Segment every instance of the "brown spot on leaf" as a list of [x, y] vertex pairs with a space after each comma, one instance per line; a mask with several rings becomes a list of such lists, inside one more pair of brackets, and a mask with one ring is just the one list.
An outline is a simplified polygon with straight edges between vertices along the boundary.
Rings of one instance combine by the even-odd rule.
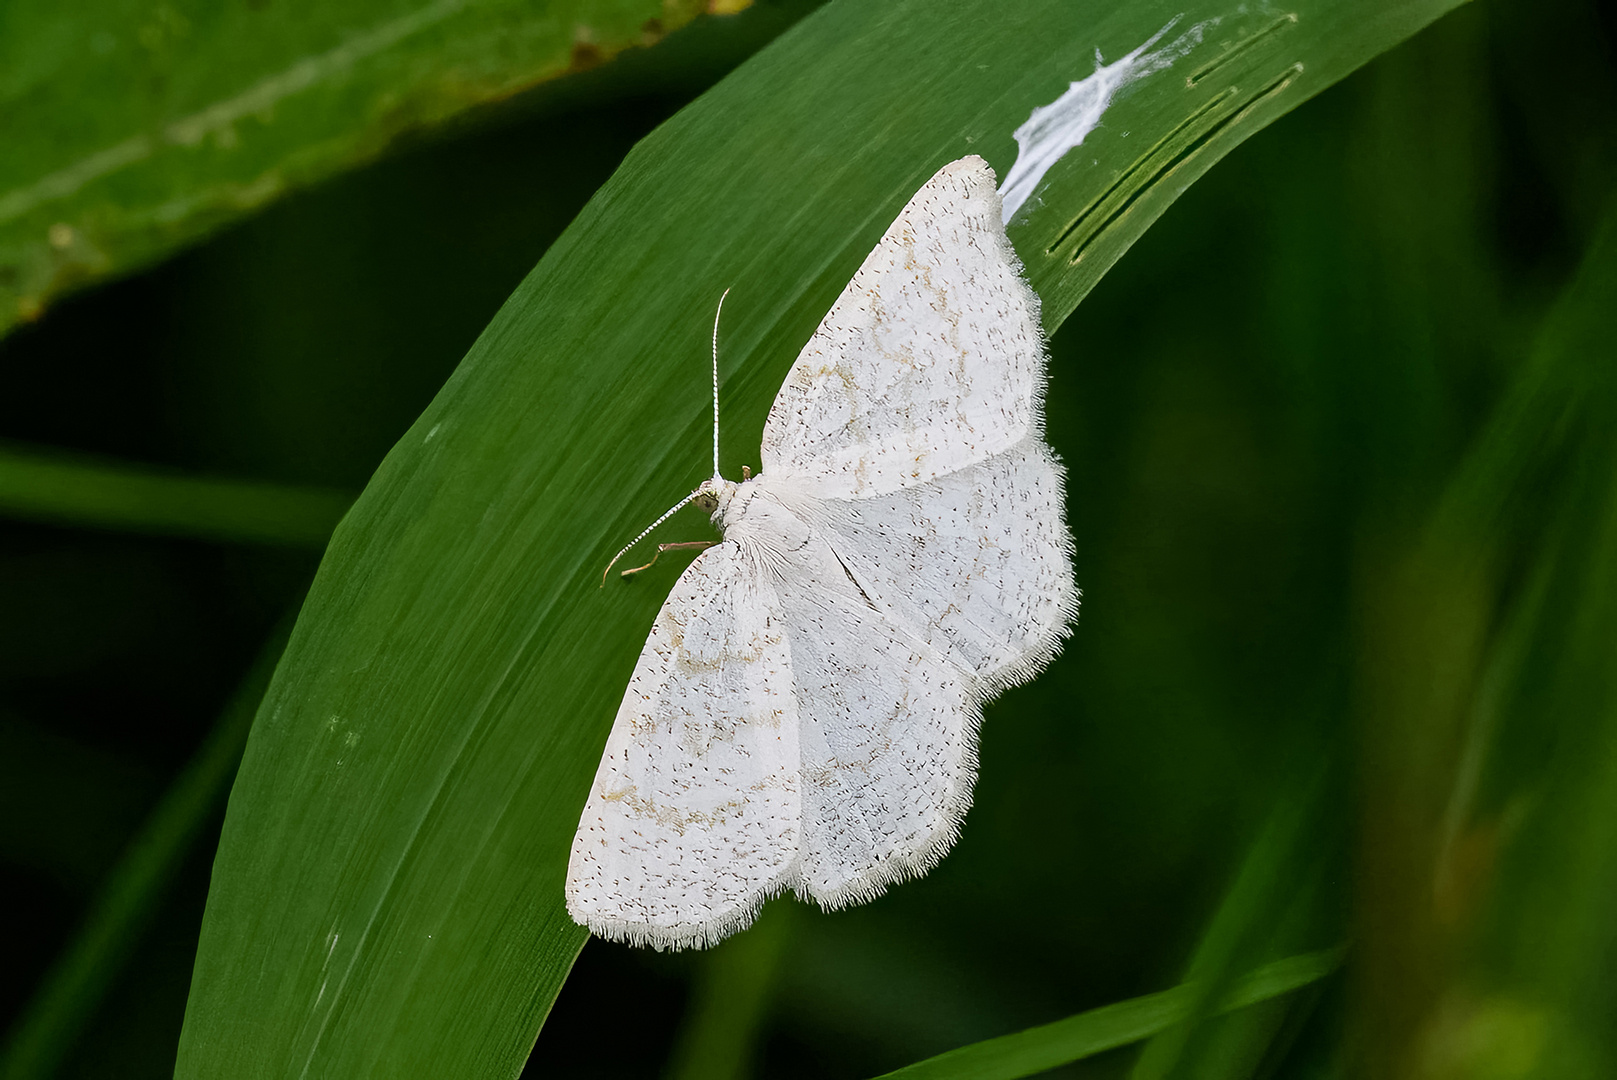
[[599, 47], [592, 43], [580, 41], [574, 43], [571, 51], [569, 71], [583, 71], [599, 66], [606, 59]]

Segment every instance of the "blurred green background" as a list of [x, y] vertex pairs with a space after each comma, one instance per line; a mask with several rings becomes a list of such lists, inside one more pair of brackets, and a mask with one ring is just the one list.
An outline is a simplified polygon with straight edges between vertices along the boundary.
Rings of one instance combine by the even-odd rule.
[[[709, 954], [664, 956], [591, 941], [547, 1020], [526, 1075], [856, 1077], [1173, 984], [1196, 962], [1248, 963], [1349, 941], [1346, 972], [1247, 1025], [1204, 1025], [1179, 1056], [1178, 1075], [1486, 1077], [1604, 1076], [1617, 1066], [1617, 702], [1602, 666], [1617, 668], [1613, 509], [1617, 504], [1617, 271], [1607, 216], [1617, 174], [1617, 21], [1587, 0], [1476, 0], [1260, 133], [1195, 185], [1108, 275], [1053, 339], [1048, 434], [1066, 463], [1084, 616], [1059, 662], [988, 709], [977, 796], [959, 847], [930, 877], [834, 917], [776, 901], [754, 930]], [[527, 271], [638, 140], [812, 5], [765, 3], [397, 143], [383, 159], [292, 195], [142, 273], [71, 296], [0, 342], [0, 448], [21, 460], [142, 463], [182, 473], [299, 485], [311, 499], [356, 493]], [[0, 524], [0, 884], [12, 931], [0, 940], [0, 1025], [23, 1018], [139, 829], [179, 778], [316, 569], [318, 544], [185, 538], [60, 522], [16, 506]], [[170, 1075], [223, 804], [218, 802], [106, 958], [59, 1077]], [[1175, 1053], [1158, 1042], [1067, 1067], [1073, 1077], [1145, 1075]]]

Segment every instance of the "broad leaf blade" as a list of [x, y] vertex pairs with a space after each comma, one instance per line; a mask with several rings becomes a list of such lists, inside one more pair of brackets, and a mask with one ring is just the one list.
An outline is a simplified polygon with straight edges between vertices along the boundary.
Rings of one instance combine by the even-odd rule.
[[0, 17], [0, 126], [7, 150], [0, 157], [0, 333], [19, 319], [33, 318], [56, 294], [85, 282], [129, 271], [293, 188], [372, 158], [395, 137], [636, 46], [650, 44], [703, 9], [697, 0], [481, 0], [309, 2], [132, 5], [110, 2], [63, 5], [44, 0], [17, 0]]
[[[705, 347], [714, 302], [732, 284], [723, 339], [726, 472], [753, 462], [766, 409], [796, 352], [898, 208], [936, 167], [969, 151], [984, 154], [1003, 177], [1015, 156], [1011, 130], [1093, 67], [1093, 49], [1121, 56], [1179, 17], [1187, 25], [1233, 13], [1236, 5], [1137, 3], [1102, 14], [1054, 0], [983, 6], [912, 3], [834, 5], [811, 17], [640, 144], [509, 301], [425, 414], [390, 454], [336, 534], [255, 728], [229, 809], [200, 946], [177, 1075], [514, 1075], [584, 938], [561, 907], [567, 846], [623, 686], [677, 564], [634, 585], [597, 589], [601, 569], [621, 542], [702, 478], [709, 429]], [[1318, 81], [1269, 99], [1165, 172], [1098, 233], [1105, 241], [1075, 267], [1029, 254], [1054, 240], [1062, 206], [1082, 208], [1136, 160], [1118, 144], [1092, 167], [1053, 174], [1043, 211], [1012, 232], [1044, 295], [1051, 328], [1184, 183], [1248, 133], [1447, 8], [1448, 2], [1316, 3], [1301, 7], [1289, 50], [1271, 62], [1320, 70]], [[1185, 74], [1229, 44], [1216, 36], [1118, 99], [1106, 122], [1151, 147], [1181, 125]], [[697, 513], [673, 519], [662, 539], [710, 536]]]
[[[1190, 184], [1240, 142], [1457, 4], [1448, 0], [1396, 3], [1346, 4], [1327, 0], [1276, 7], [1265, 5], [1153, 6], [1163, 20], [1146, 33], [1164, 30], [1159, 47], [1201, 42], [1166, 70], [1120, 89], [1102, 124], [1048, 172], [1045, 186], [1010, 229], [1034, 286], [1044, 300], [1046, 329], [1053, 332], [1129, 247]], [[1078, 79], [1100, 63], [1090, 55], [1097, 49], [1109, 61], [1149, 40], [1138, 32], [1142, 5], [1130, 5], [1104, 18], [1069, 13], [1062, 21], [1072, 25], [1054, 66]], [[1023, 82], [1032, 103], [1043, 103], [1062, 88], [1047, 68], [1030, 69]]]

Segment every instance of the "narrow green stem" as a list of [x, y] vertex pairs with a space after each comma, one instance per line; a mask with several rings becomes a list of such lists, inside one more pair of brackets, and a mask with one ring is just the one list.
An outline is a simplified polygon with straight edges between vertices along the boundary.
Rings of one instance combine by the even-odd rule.
[[322, 548], [353, 499], [349, 493], [331, 489], [185, 476], [132, 464], [74, 460], [49, 450], [0, 446], [0, 516], [48, 523], [219, 540]]

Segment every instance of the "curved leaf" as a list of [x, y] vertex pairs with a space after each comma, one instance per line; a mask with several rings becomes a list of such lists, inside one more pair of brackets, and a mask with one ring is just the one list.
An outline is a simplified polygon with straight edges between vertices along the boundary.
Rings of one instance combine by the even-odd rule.
[[[1142, 1040], [1167, 1030], [1194, 1014], [1199, 986], [1187, 982], [1171, 989], [1104, 1006], [1032, 1029], [966, 1046], [882, 1075], [883, 1080], [1015, 1080]], [[1267, 964], [1234, 981], [1210, 1011], [1216, 1014], [1246, 1008], [1290, 993], [1330, 975], [1341, 964], [1342, 950], [1334, 949], [1293, 956]]]
[[[1187, 7], [1143, 0], [1106, 11], [1050, 0], [984, 5], [907, 2], [833, 5], [810, 17], [640, 144], [508, 302], [339, 527], [252, 734], [221, 839], [182, 1041], [178, 1076], [514, 1075], [585, 937], [561, 906], [567, 847], [621, 691], [676, 564], [633, 585], [597, 589], [602, 568], [621, 542], [702, 478], [709, 427], [705, 348], [714, 302], [730, 284], [722, 347], [725, 472], [753, 462], [765, 413], [788, 366], [869, 248], [914, 189], [943, 162], [976, 151], [1004, 176], [1017, 155], [1012, 130], [1105, 58], [1122, 57], [1165, 29], [1204, 28], [1168, 65], [1120, 90], [1082, 153], [1062, 158], [1012, 231], [1054, 327], [1177, 193], [1243, 137], [1452, 6], [1450, 0], [1316, 0], [1260, 15], [1224, 0]], [[663, 539], [709, 535], [693, 512], [670, 521]]]

